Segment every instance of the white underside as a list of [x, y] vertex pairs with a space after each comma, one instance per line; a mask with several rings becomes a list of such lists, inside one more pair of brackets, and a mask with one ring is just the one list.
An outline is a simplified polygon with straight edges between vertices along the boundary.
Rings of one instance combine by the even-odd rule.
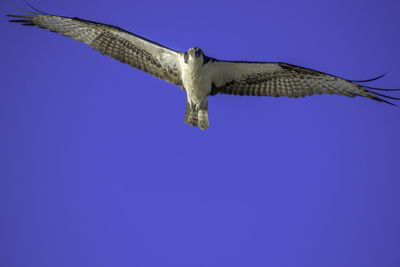
[[198, 60], [190, 59], [187, 65], [184, 61], [182, 56], [181, 64], [182, 76], [182, 81], [185, 89], [187, 93], [188, 101], [193, 105], [199, 105], [203, 102], [206, 102], [208, 96], [211, 90], [211, 86], [212, 82], [211, 78], [211, 72], [207, 71], [207, 67], [203, 68], [202, 60]]

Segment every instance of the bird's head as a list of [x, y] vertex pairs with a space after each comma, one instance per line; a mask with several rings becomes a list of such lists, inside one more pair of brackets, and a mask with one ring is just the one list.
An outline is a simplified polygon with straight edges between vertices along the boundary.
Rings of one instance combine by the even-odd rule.
[[185, 56], [185, 62], [188, 63], [188, 61], [194, 62], [198, 62], [203, 63], [203, 58], [204, 54], [202, 50], [201, 49], [197, 47], [194, 47], [189, 49]]
[[192, 47], [194, 48], [190, 48], [188, 52], [188, 53], [191, 57], [196, 58], [203, 56], [204, 53], [203, 53], [202, 49], [201, 49], [197, 47]]

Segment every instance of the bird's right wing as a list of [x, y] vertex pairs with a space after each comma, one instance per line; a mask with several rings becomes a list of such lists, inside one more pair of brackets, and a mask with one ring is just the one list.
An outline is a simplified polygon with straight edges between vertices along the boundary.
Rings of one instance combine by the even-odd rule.
[[104, 54], [145, 72], [182, 87], [180, 63], [179, 62], [182, 52], [175, 51], [117, 27], [109, 25], [76, 18], [72, 18], [45, 14], [39, 14], [19, 9], [24, 12], [29, 13], [29, 15], [6, 15], [19, 19], [10, 20], [10, 22], [19, 22], [24, 25], [35, 26], [59, 33], [63, 35], [85, 43]]

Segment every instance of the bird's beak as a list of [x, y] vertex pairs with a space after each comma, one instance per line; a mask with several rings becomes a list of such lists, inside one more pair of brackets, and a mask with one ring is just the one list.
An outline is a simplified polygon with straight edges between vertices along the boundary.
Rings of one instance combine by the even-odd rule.
[[194, 52], [195, 52], [193, 48], [191, 48], [191, 50], [190, 48], [188, 52], [191, 57], [194, 57]]

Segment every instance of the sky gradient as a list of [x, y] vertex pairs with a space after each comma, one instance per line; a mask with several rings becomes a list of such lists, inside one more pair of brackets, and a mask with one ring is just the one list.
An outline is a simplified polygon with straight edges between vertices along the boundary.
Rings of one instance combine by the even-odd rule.
[[[179, 88], [104, 56], [81, 43], [45, 30], [8, 23], [4, 15], [0, 25], [3, 36], [1, 43], [0, 121], [0, 266], [15, 267], [116, 267], [224, 267], [292, 266], [317, 267], [396, 267], [400, 266], [400, 109], [367, 99], [336, 96], [315, 96], [298, 99], [246, 97], [220, 95], [209, 98], [210, 129], [204, 132], [183, 123], [187, 95]], [[400, 88], [400, 1], [377, 1], [337, 0], [333, 1], [283, 0], [234, 2], [230, 1], [70, 1], [35, 0], [31, 2], [35, 7], [52, 14], [82, 18], [118, 26], [177, 50], [187, 50], [193, 46], [201, 47], [206, 55], [227, 60], [280, 61], [307, 67], [354, 80], [366, 79], [388, 72], [387, 76], [370, 84], [382, 88]], [[20, 13], [1, 0], [2, 15]], [[23, 1], [14, 0], [13, 4], [25, 8]]]

